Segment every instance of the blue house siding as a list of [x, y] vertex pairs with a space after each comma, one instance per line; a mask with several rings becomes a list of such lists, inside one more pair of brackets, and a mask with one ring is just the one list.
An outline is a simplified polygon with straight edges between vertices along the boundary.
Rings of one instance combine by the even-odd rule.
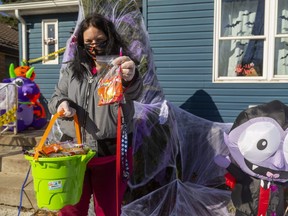
[[[58, 31], [59, 49], [65, 47], [67, 41], [71, 34], [72, 29], [76, 26], [77, 19], [78, 17], [78, 13], [66, 13], [64, 14], [56, 14], [46, 15], [28, 16], [24, 17], [27, 25], [28, 35], [28, 60], [36, 59], [42, 56], [42, 19], [58, 19]], [[59, 72], [63, 58], [63, 55], [60, 55], [58, 65], [50, 64], [42, 64], [42, 61], [40, 61], [30, 64], [35, 67], [36, 77], [35, 81], [39, 86], [42, 94], [45, 100], [49, 100], [59, 79]]]
[[146, 0], [143, 5], [147, 7], [143, 9], [147, 27], [150, 36], [155, 62], [157, 69], [157, 76], [166, 96], [167, 100], [180, 107], [196, 115], [213, 121], [226, 122], [233, 122], [238, 114], [250, 105], [255, 105], [265, 103], [277, 99], [288, 104], [288, 83], [212, 83], [213, 51], [214, 5], [214, 1], [192, 0], [181, 0], [177, 1], [171, 0]]

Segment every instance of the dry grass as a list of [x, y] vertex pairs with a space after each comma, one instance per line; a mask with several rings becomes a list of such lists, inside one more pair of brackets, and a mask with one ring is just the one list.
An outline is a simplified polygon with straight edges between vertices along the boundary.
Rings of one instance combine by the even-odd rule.
[[53, 211], [46, 210], [40, 209], [39, 209], [32, 215], [30, 216], [57, 216], [58, 215], [57, 212]]

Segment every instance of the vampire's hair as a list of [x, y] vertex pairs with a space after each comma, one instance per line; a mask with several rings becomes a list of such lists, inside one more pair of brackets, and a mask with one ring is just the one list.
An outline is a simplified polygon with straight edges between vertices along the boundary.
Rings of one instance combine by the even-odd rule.
[[237, 117], [230, 131], [237, 127], [253, 118], [260, 117], [268, 117], [272, 118], [279, 123], [279, 124], [283, 129], [284, 131], [288, 126], [288, 107], [280, 101], [279, 100], [275, 100], [265, 104], [264, 104], [249, 108], [241, 112]]

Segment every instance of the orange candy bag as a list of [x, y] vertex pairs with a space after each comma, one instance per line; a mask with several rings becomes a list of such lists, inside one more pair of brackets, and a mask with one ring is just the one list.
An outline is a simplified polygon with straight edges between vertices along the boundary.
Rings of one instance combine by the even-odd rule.
[[42, 154], [43, 153], [46, 155], [48, 155], [52, 153], [56, 153], [63, 150], [63, 147], [62, 149], [61, 145], [54, 143], [55, 144], [51, 144], [47, 146], [43, 146], [42, 150]]
[[122, 101], [123, 97], [123, 91], [121, 77], [119, 76], [113, 76], [113, 77], [106, 79], [101, 80], [101, 83], [99, 88], [98, 89], [98, 94], [100, 98], [98, 105], [100, 106], [102, 105], [111, 104], [113, 103]]
[[100, 106], [110, 104], [117, 102], [121, 102], [123, 99], [123, 91], [122, 82], [121, 71], [121, 67], [117, 66], [112, 66], [102, 79], [99, 82], [99, 86], [97, 92], [98, 90], [99, 100], [98, 105]]

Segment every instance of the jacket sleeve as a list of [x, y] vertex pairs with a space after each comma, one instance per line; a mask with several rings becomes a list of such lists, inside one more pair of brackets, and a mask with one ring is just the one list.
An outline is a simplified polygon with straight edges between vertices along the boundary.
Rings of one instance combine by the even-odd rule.
[[137, 68], [136, 68], [134, 77], [133, 78], [130, 82], [125, 82], [123, 79], [123, 83], [125, 100], [137, 100], [140, 96], [142, 92], [143, 88], [143, 80]]
[[57, 112], [57, 108], [61, 102], [67, 100], [69, 103], [71, 100], [68, 96], [68, 90], [70, 81], [69, 80], [69, 68], [67, 65], [61, 72], [61, 76], [59, 80], [57, 85], [56, 85], [54, 93], [53, 93], [49, 102], [48, 105], [49, 110], [51, 114], [55, 114]]

